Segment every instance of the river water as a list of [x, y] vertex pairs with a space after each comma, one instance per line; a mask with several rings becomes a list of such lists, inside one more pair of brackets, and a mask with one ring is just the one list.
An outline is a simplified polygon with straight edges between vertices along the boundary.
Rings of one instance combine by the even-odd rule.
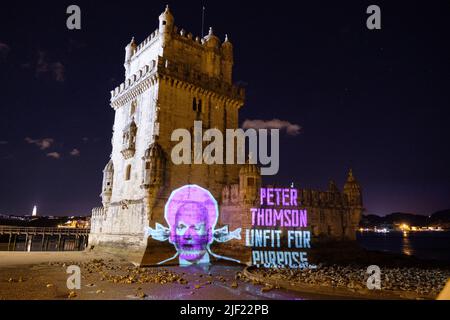
[[357, 239], [360, 245], [366, 249], [380, 251], [397, 253], [424, 259], [438, 260], [448, 262], [450, 263], [450, 231], [444, 231], [440, 232], [409, 232], [405, 233], [401, 232], [377, 233], [373, 232], [357, 232]]

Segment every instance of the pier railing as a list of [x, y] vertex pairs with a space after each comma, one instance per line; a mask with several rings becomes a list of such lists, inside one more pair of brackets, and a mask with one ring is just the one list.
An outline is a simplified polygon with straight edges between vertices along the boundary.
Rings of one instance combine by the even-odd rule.
[[84, 250], [87, 246], [90, 229], [88, 228], [68, 228], [46, 227], [29, 227], [7, 226], [0, 226], [0, 236], [7, 236], [8, 240], [7, 251], [16, 251], [18, 243], [23, 251], [45, 251], [66, 251], [70, 250], [75, 251]]
[[87, 228], [67, 228], [45, 227], [28, 227], [6, 226], [0, 226], [0, 235], [7, 235], [11, 234], [20, 235], [43, 235], [41, 234], [50, 235], [71, 235], [69, 236], [78, 235], [88, 235], [91, 229]]

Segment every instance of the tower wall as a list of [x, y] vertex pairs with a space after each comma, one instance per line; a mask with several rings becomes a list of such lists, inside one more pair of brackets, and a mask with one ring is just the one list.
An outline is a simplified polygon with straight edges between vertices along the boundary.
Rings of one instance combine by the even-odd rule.
[[[111, 195], [103, 195], [104, 207], [93, 211], [90, 245], [115, 251], [133, 251], [133, 261], [139, 263], [148, 245], [144, 240], [144, 228], [159, 223], [165, 225], [164, 214], [164, 206], [172, 191], [186, 184], [196, 184], [209, 190], [219, 202], [223, 188], [229, 184], [238, 182], [238, 165], [174, 164], [171, 160], [171, 151], [178, 141], [171, 141], [172, 132], [176, 129], [186, 129], [193, 133], [194, 121], [202, 121], [203, 131], [212, 128], [216, 128], [222, 131], [238, 127], [238, 112], [244, 101], [244, 94], [243, 90], [231, 84], [232, 48], [228, 40], [222, 51], [219, 39], [210, 32], [206, 37], [200, 40], [173, 25], [173, 18], [167, 9], [160, 17], [159, 28], [138, 45], [132, 40], [125, 48], [125, 81], [111, 92], [111, 105], [115, 112], [113, 131], [111, 160], [114, 166]], [[155, 159], [144, 160], [147, 151], [154, 142], [158, 144], [165, 159], [162, 181], [152, 185], [152, 179], [144, 183], [147, 166], [153, 166]], [[127, 247], [131, 250], [121, 250]]]
[[[152, 240], [145, 240], [144, 229], [157, 223], [165, 225], [164, 206], [172, 191], [188, 184], [195, 184], [210, 191], [220, 205], [219, 227], [227, 224], [230, 229], [251, 228], [250, 208], [256, 206], [261, 183], [259, 171], [253, 166], [219, 164], [209, 165], [196, 163], [176, 165], [171, 161], [171, 151], [178, 141], [171, 141], [172, 132], [176, 129], [185, 129], [193, 133], [194, 121], [202, 121], [203, 131], [213, 128], [219, 129], [225, 136], [226, 129], [238, 129], [238, 113], [244, 103], [245, 91], [232, 83], [233, 49], [227, 38], [222, 44], [211, 30], [205, 38], [199, 39], [173, 25], [173, 18], [167, 8], [159, 19], [159, 28], [138, 45], [132, 40], [125, 48], [125, 81], [111, 92], [111, 105], [115, 112], [112, 141], [111, 166], [105, 167], [105, 181], [112, 181], [112, 189], [105, 193], [103, 184], [102, 191], [103, 208], [93, 209], [90, 247], [105, 248], [110, 252], [120, 253], [136, 263], [143, 263], [146, 255], [166, 251], [166, 247]], [[331, 239], [354, 239], [356, 229], [362, 210], [362, 200], [359, 186], [351, 174], [342, 194], [335, 188], [327, 192], [303, 190], [298, 195], [308, 211], [313, 234]], [[245, 234], [241, 240], [233, 240], [226, 244], [230, 247], [243, 246]], [[252, 184], [248, 178], [254, 179]]]

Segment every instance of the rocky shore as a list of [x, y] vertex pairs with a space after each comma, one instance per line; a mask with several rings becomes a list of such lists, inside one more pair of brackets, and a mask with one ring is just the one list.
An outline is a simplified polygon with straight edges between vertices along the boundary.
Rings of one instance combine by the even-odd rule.
[[[450, 269], [444, 266], [424, 264], [408, 259], [397, 259], [384, 255], [377, 262], [390, 262], [390, 264], [380, 264], [381, 274], [381, 290], [368, 290], [367, 285], [369, 260], [373, 260], [373, 256], [358, 257], [359, 263], [342, 263], [317, 264], [317, 269], [303, 270], [248, 268], [234, 264], [219, 264], [185, 267], [174, 266], [166, 267], [137, 267], [123, 259], [108, 255], [101, 256], [88, 252], [29, 253], [23, 252], [0, 253], [0, 299], [51, 299], [88, 299], [179, 299], [183, 300], [212, 299], [226, 300], [247, 299], [407, 299], [435, 299], [450, 277]], [[67, 268], [73, 264], [81, 268], [81, 290], [71, 290], [67, 288]]]
[[351, 296], [363, 298], [378, 298], [435, 299], [442, 290], [450, 276], [450, 271], [446, 269], [424, 269], [412, 267], [380, 267], [381, 271], [381, 290], [369, 290], [367, 287], [367, 282], [369, 275], [366, 268], [349, 265], [329, 265], [319, 264], [316, 269], [300, 270], [278, 269], [266, 269], [248, 268], [244, 273], [250, 280], [263, 282], [270, 286], [283, 287], [287, 289], [303, 291], [307, 292], [310, 291]]
[[[120, 258], [109, 255], [100, 256], [91, 252], [0, 252], [0, 300], [136, 300], [261, 300], [272, 299], [281, 300], [304, 299], [326, 299], [326, 297], [313, 293], [307, 294], [269, 288], [258, 282], [253, 282], [243, 277], [242, 272], [244, 266], [228, 263], [218, 263], [210, 265], [197, 265], [186, 267], [175, 266], [159, 267], [138, 267]], [[67, 282], [69, 275], [67, 271], [69, 266], [79, 266], [81, 273], [81, 289], [68, 289]]]

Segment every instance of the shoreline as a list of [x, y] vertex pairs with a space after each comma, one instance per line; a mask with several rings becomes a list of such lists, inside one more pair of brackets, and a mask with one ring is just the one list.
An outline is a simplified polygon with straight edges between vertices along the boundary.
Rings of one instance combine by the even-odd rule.
[[[246, 292], [255, 291], [246, 299], [252, 299], [259, 294], [263, 295], [262, 299], [294, 299], [298, 296], [312, 299], [435, 299], [444, 285], [443, 276], [450, 277], [450, 269], [443, 269], [424, 265], [419, 269], [416, 260], [404, 256], [400, 265], [394, 256], [371, 252], [361, 258], [361, 252], [353, 252], [352, 264], [339, 263], [331, 265], [320, 265], [320, 275], [312, 271], [305, 277], [301, 276], [298, 270], [277, 270], [231, 265], [196, 266], [190, 269], [176, 266], [168, 267], [136, 267], [124, 259], [111, 254], [88, 251], [69, 251], [65, 252], [0, 252], [0, 300], [38, 300], [71, 299], [89, 300], [96, 299], [145, 299], [150, 297], [154, 299], [194, 299], [205, 300], [236, 299], [236, 290], [248, 286]], [[369, 290], [365, 287], [364, 268], [367, 259], [372, 261], [373, 255], [384, 257], [379, 261], [381, 269], [388, 273], [398, 283], [404, 274], [410, 274], [411, 279], [423, 276], [422, 282], [432, 281], [431, 287], [421, 289], [405, 287], [401, 290], [390, 289], [385, 290], [386, 285], [382, 285], [382, 290]], [[66, 286], [67, 276], [66, 269], [71, 263], [81, 267], [83, 288], [80, 292], [76, 291], [72, 297]], [[346, 257], [345, 250], [338, 253], [341, 259]], [[389, 261], [393, 266], [384, 266], [383, 262]], [[211, 276], [210, 271], [204, 270], [216, 270], [215, 276]], [[430, 291], [434, 282], [437, 290]], [[214, 295], [217, 288], [221, 293]], [[220, 288], [211, 284], [220, 284]]]
[[[313, 293], [332, 296], [346, 297], [350, 299], [377, 300], [435, 300], [443, 289], [447, 281], [442, 281], [440, 288], [433, 294], [422, 294], [415, 290], [389, 290], [383, 287], [379, 290], [370, 290], [364, 287], [362, 281], [358, 282], [351, 282], [351, 287], [347, 284], [331, 285], [325, 279], [321, 279], [318, 283], [311, 284], [306, 281], [298, 279], [293, 280], [285, 277], [283, 277], [283, 273], [272, 270], [252, 270], [252, 267], [248, 267], [243, 270], [243, 275], [253, 282], [263, 284], [268, 288], [281, 288], [306, 293]], [[398, 271], [403, 273], [403, 270]], [[329, 277], [327, 274], [325, 277]]]
[[[328, 299], [329, 297], [314, 293], [305, 294], [279, 289], [264, 291], [261, 286], [244, 281], [241, 277], [243, 266], [234, 264], [224, 263], [209, 265], [198, 265], [187, 267], [176, 266], [164, 267], [137, 267], [123, 259], [108, 254], [99, 255], [94, 252], [81, 252], [31, 253], [19, 252], [8, 257], [5, 253], [0, 253], [0, 300], [158, 300], [271, 300]], [[79, 265], [81, 272], [81, 290], [68, 290], [67, 285], [67, 267], [72, 264]]]

